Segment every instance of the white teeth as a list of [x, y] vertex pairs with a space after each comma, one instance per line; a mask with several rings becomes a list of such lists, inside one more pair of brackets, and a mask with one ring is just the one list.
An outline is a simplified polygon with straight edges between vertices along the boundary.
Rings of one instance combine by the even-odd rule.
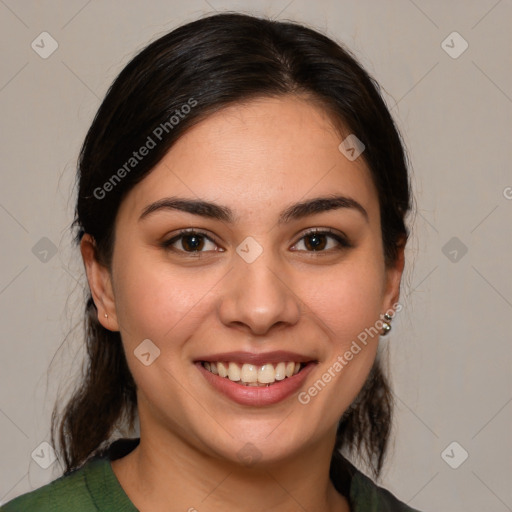
[[286, 376], [286, 364], [283, 362], [281, 362], [276, 365], [275, 374], [275, 379], [278, 381], [283, 380]]
[[249, 364], [245, 363], [247, 364], [243, 364], [241, 371], [241, 380], [246, 383], [256, 383], [258, 380], [258, 369], [255, 365]]
[[226, 367], [222, 362], [218, 362], [217, 364], [217, 368], [219, 376], [222, 377], [226, 377], [228, 376], [228, 372]]
[[276, 382], [291, 377], [299, 372], [302, 367], [302, 363], [286, 362], [280, 362], [276, 364], [268, 363], [259, 366], [248, 363], [240, 365], [235, 362], [204, 362], [203, 366], [212, 373], [247, 386], [268, 386]]
[[232, 381], [236, 381], [234, 382], [241, 380], [241, 372], [239, 367], [236, 363], [232, 362], [230, 362], [228, 368], [228, 378]]
[[265, 364], [259, 368], [257, 380], [261, 383], [270, 383], [275, 382], [275, 370], [272, 364]]

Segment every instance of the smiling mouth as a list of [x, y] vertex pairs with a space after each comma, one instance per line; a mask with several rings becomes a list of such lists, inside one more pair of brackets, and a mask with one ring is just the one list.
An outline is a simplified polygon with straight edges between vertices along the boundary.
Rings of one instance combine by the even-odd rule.
[[209, 372], [243, 386], [256, 387], [268, 387], [278, 382], [292, 377], [301, 371], [308, 363], [291, 361], [275, 363], [267, 363], [259, 365], [249, 363], [223, 362], [201, 361], [201, 365]]

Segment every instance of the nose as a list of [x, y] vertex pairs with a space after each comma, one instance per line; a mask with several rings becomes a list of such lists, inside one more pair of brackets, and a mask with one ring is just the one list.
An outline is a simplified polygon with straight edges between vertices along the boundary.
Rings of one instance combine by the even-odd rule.
[[219, 316], [224, 325], [243, 329], [254, 335], [265, 335], [273, 328], [281, 328], [296, 324], [300, 318], [301, 306], [300, 298], [294, 293], [293, 285], [288, 275], [265, 250], [262, 255], [254, 262], [248, 263], [241, 258], [235, 257], [234, 266], [227, 280], [221, 296], [219, 307]]

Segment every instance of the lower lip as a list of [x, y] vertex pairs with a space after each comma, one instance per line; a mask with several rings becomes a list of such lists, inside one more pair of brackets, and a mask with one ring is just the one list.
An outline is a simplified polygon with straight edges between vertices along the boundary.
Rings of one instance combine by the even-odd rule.
[[216, 389], [232, 400], [242, 405], [257, 406], [263, 406], [275, 404], [293, 395], [301, 386], [309, 374], [317, 363], [310, 362], [299, 372], [291, 377], [288, 377], [267, 387], [245, 386], [232, 381], [228, 378], [218, 376], [205, 369], [201, 363], [197, 361], [196, 366], [202, 373], [208, 382]]

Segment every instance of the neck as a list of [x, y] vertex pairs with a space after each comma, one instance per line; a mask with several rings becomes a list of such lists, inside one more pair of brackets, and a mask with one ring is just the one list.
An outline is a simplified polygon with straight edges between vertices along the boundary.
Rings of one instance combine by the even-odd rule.
[[130, 454], [112, 462], [112, 469], [131, 501], [141, 512], [152, 511], [156, 512], [174, 510], [205, 512], [221, 510], [236, 510], [242, 512], [257, 510], [288, 512], [299, 510], [338, 512], [350, 511], [347, 499], [337, 492], [329, 477], [329, 469], [334, 441], [324, 442], [311, 446], [299, 455], [275, 462], [248, 466], [207, 455], [182, 439], [170, 436], [168, 431], [163, 435], [145, 435], [141, 427], [140, 443]]

